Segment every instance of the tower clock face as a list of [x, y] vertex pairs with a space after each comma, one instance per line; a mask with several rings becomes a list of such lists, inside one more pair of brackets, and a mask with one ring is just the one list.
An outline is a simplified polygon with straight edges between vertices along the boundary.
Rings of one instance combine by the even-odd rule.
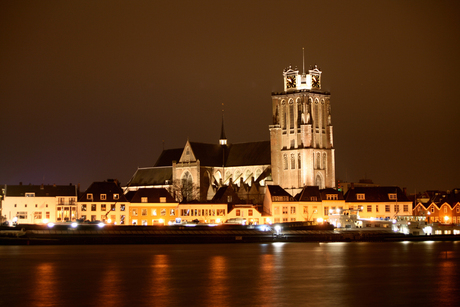
[[288, 76], [286, 79], [286, 88], [288, 89], [297, 87], [296, 86], [296, 80], [295, 76]]
[[313, 75], [312, 78], [312, 87], [315, 88], [320, 88], [320, 83], [319, 76], [317, 75]]

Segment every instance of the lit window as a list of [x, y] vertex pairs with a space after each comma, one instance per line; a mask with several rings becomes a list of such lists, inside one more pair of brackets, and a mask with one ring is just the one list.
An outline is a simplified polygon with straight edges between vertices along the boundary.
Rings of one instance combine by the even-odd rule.
[[133, 208], [132, 211], [132, 215], [134, 216], [138, 216], [138, 209], [137, 208]]
[[162, 217], [163, 216], [166, 216], [166, 209], [161, 209], [160, 213]]
[[141, 215], [143, 216], [147, 216], [147, 209], [143, 208], [142, 210], [141, 208]]
[[42, 219], [42, 212], [34, 212], [34, 219]]
[[283, 206], [282, 209], [283, 213], [282, 211], [283, 214], [288, 214], [288, 207], [287, 206]]
[[35, 193], [25, 193], [25, 197], [35, 197]]
[[166, 203], [166, 197], [160, 197], [160, 203]]
[[125, 211], [125, 204], [121, 204], [120, 207], [120, 211]]
[[141, 202], [143, 203], [147, 203], [148, 201], [148, 197], [141, 197]]
[[279, 207], [274, 207], [274, 215], [279, 215]]
[[250, 209], [248, 211], [248, 216], [253, 216], [253, 211], [254, 210]]
[[403, 207], [403, 211], [406, 212], [410, 211], [409, 210], [409, 206], [408, 205], [404, 205]]
[[25, 211], [23, 212], [17, 212], [17, 218], [20, 219], [27, 219], [27, 212]]
[[367, 212], [372, 212], [372, 205], [367, 205]]
[[102, 194], [100, 195], [101, 199], [102, 200], [106, 200], [107, 198], [106, 194]]
[[359, 194], [357, 194], [357, 200], [365, 200], [365, 194], [363, 193]]
[[119, 194], [114, 194], [113, 197], [114, 200], [118, 200], [119, 198]]
[[82, 204], [81, 207], [81, 211], [86, 211], [87, 209], [86, 204]]
[[175, 216], [175, 209], [170, 209], [170, 216]]
[[106, 211], [106, 204], [101, 204], [101, 211]]
[[338, 195], [336, 194], [327, 194], [326, 197], [327, 200], [338, 200]]
[[291, 214], [295, 214], [296, 212], [296, 207], [295, 206], [291, 206], [290, 211]]
[[153, 216], [157, 216], [157, 210], [155, 209], [151, 209], [151, 215]]
[[96, 211], [96, 204], [92, 204], [91, 207], [91, 211]]
[[115, 211], [116, 209], [116, 204], [111, 204], [111, 211]]
[[397, 200], [397, 194], [395, 193], [389, 193], [388, 196], [390, 200]]
[[89, 193], [87, 195], [87, 200], [92, 200], [93, 198], [93, 194]]
[[236, 212], [236, 216], [241, 216], [241, 213], [239, 209], [237, 209]]

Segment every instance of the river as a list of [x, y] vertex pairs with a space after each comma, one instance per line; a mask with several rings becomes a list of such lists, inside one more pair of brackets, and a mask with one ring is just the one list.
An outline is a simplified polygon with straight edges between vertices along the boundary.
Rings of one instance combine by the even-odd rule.
[[460, 306], [460, 242], [395, 242], [391, 243], [302, 243], [137, 245], [0, 246], [0, 306], [342, 306]]

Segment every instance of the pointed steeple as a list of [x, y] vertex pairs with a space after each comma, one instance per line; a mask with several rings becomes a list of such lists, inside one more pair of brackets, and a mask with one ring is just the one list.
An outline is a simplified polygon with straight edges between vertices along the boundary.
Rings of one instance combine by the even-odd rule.
[[[224, 126], [224, 111], [222, 108], [222, 121], [221, 134], [219, 142], [220, 145], [227, 145], [227, 139], [225, 135]], [[222, 105], [223, 107], [223, 102]]]

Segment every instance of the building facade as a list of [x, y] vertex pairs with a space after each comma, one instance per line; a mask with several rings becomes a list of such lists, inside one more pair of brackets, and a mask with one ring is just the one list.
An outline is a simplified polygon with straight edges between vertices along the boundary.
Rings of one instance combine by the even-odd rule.
[[317, 186], [321, 189], [335, 187], [335, 162], [333, 138], [333, 129], [331, 119], [331, 110], [330, 93], [321, 90], [321, 71], [315, 66], [308, 74], [302, 73], [290, 67], [284, 70], [284, 92], [278, 93], [272, 93], [272, 105], [273, 123], [270, 127], [271, 161], [271, 166], [273, 183], [287, 189], [295, 189], [295, 193], [300, 192], [303, 186]]

